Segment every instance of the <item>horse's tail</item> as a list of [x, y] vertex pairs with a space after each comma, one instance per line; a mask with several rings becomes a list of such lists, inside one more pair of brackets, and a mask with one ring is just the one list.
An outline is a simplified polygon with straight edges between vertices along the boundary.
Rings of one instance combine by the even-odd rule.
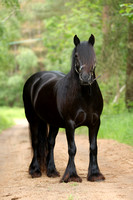
[[47, 123], [46, 123], [42, 121], [40, 123], [39, 121], [38, 132], [38, 157], [40, 165], [42, 171], [46, 170], [46, 160], [48, 152], [48, 127]]

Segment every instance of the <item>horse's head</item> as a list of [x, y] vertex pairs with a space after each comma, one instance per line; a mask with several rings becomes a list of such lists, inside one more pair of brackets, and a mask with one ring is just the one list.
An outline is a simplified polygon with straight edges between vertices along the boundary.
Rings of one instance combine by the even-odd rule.
[[90, 85], [94, 82], [95, 78], [95, 68], [96, 64], [95, 53], [93, 48], [94, 42], [95, 44], [95, 39], [93, 35], [91, 35], [88, 41], [84, 42], [80, 42], [80, 41], [76, 34], [74, 37], [74, 41], [75, 47], [73, 54], [73, 66], [75, 69], [75, 70], [79, 75], [79, 77], [81, 85]]

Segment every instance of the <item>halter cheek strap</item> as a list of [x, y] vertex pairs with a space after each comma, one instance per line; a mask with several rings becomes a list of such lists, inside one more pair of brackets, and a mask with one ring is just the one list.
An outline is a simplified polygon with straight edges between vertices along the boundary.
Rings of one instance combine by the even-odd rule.
[[75, 70], [77, 73], [78, 74], [79, 74], [79, 70], [78, 72], [77, 68], [75, 64]]
[[77, 69], [77, 66], [75, 64], [75, 71], [79, 74], [82, 69], [85, 65], [81, 65], [79, 68], [79, 72]]

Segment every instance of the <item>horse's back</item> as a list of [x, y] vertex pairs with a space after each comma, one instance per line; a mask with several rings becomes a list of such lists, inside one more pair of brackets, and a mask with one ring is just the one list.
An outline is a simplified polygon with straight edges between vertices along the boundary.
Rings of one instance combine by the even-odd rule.
[[64, 77], [64, 74], [59, 72], [53, 71], [49, 72], [51, 71], [41, 71], [43, 72], [38, 72], [32, 75], [26, 82], [24, 86], [23, 95], [30, 95], [32, 100], [34, 99], [37, 94], [35, 93], [38, 93], [42, 88], [49, 87], [52, 85], [56, 84], [60, 79]]

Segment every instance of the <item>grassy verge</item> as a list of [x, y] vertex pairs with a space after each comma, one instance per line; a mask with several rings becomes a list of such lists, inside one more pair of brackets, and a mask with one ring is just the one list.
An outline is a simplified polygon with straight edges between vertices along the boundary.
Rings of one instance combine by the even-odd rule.
[[[99, 132], [98, 137], [99, 138], [113, 139], [119, 141], [119, 142], [128, 144], [133, 146], [133, 112], [130, 112], [130, 113], [123, 109], [119, 114], [118, 110], [115, 114], [115, 111], [110, 108], [107, 108], [103, 113], [101, 119], [101, 124]], [[17, 118], [23, 118], [25, 117], [23, 108], [15, 108], [1, 107], [0, 110], [0, 132], [5, 129], [11, 127], [14, 123], [14, 119]], [[80, 127], [82, 128], [78, 128], [76, 131], [77, 134], [88, 134], [88, 129], [85, 127]]]
[[101, 127], [99, 133], [99, 138], [104, 138], [113, 139], [119, 141], [119, 142], [128, 144], [133, 146], [133, 113], [124, 112], [124, 113], [112, 115], [104, 115], [102, 116], [102, 120]]
[[[114, 114], [103, 114], [101, 118], [101, 124], [99, 132], [98, 137], [99, 138], [113, 139], [118, 141], [122, 143], [128, 144], [133, 146], [133, 113], [129, 113], [126, 111], [122, 112], [124, 113]], [[78, 129], [77, 130], [77, 134], [83, 133], [88, 134], [88, 131], [86, 127], [82, 127]]]
[[14, 108], [4, 107], [0, 107], [0, 134], [1, 132], [1, 131], [10, 127], [13, 125], [14, 125], [14, 119], [19, 118], [24, 118], [24, 113], [23, 108], [19, 108], [15, 107]]

